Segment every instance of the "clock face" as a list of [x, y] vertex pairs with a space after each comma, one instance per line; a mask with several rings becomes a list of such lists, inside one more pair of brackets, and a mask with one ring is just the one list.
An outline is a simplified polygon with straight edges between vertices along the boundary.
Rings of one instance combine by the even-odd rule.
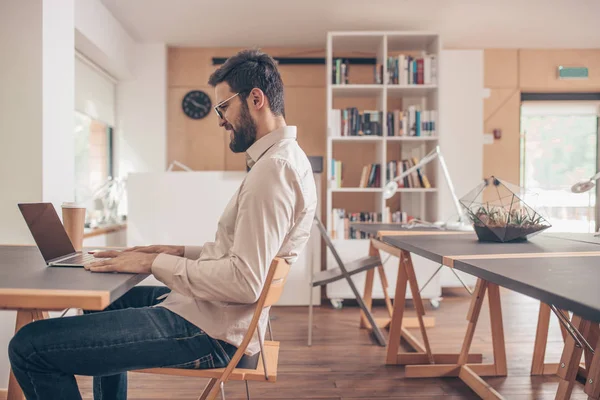
[[202, 119], [208, 115], [212, 107], [211, 101], [209, 96], [205, 92], [197, 90], [187, 92], [182, 101], [182, 108], [185, 114], [189, 117], [193, 119]]

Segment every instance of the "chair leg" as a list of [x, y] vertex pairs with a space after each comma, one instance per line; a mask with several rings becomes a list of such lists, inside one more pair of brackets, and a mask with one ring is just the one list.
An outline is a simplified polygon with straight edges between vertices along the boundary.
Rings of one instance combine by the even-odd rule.
[[221, 382], [220, 386], [221, 392], [221, 399], [224, 400], [225, 400], [224, 383], [225, 382]]
[[313, 289], [312, 285], [310, 285], [309, 290], [310, 290], [309, 299], [309, 319], [308, 324], [309, 322], [308, 331], [308, 346], [311, 346], [312, 344], [313, 313], [313, 298], [312, 300]]
[[219, 379], [213, 378], [209, 380], [209, 381], [206, 385], [202, 393], [198, 399], [199, 400], [207, 400], [216, 383]]
[[249, 387], [248, 382], [249, 381], [245, 380], [246, 390], [247, 400], [250, 400]]

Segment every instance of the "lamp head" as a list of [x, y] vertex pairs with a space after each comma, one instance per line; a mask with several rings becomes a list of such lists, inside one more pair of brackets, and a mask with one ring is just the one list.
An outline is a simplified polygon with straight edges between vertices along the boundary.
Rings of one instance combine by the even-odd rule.
[[575, 184], [571, 187], [571, 191], [574, 193], [581, 193], [586, 192], [593, 188], [595, 185], [593, 181], [589, 180], [587, 181], [582, 181]]
[[386, 184], [384, 188], [383, 195], [384, 199], [389, 199], [394, 196], [395, 193], [397, 192], [398, 186], [397, 182], [394, 179]]

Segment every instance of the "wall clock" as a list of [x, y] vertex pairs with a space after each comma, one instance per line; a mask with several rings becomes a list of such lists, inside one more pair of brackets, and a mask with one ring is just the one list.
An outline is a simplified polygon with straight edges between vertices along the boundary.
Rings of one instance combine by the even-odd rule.
[[192, 90], [187, 93], [184, 97], [182, 101], [182, 107], [183, 111], [189, 118], [196, 119], [202, 119], [208, 115], [212, 107], [211, 101], [209, 96], [205, 92], [198, 90]]

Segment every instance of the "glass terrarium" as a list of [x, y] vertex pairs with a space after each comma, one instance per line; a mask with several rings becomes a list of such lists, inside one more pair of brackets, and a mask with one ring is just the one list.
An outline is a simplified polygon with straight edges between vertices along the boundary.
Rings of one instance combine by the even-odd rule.
[[492, 176], [484, 181], [459, 201], [461, 206], [465, 208], [480, 241], [493, 242], [503, 242], [524, 241], [552, 226], [541, 213], [537, 205], [537, 197], [535, 193], [529, 192], [524, 189], [501, 180]]

